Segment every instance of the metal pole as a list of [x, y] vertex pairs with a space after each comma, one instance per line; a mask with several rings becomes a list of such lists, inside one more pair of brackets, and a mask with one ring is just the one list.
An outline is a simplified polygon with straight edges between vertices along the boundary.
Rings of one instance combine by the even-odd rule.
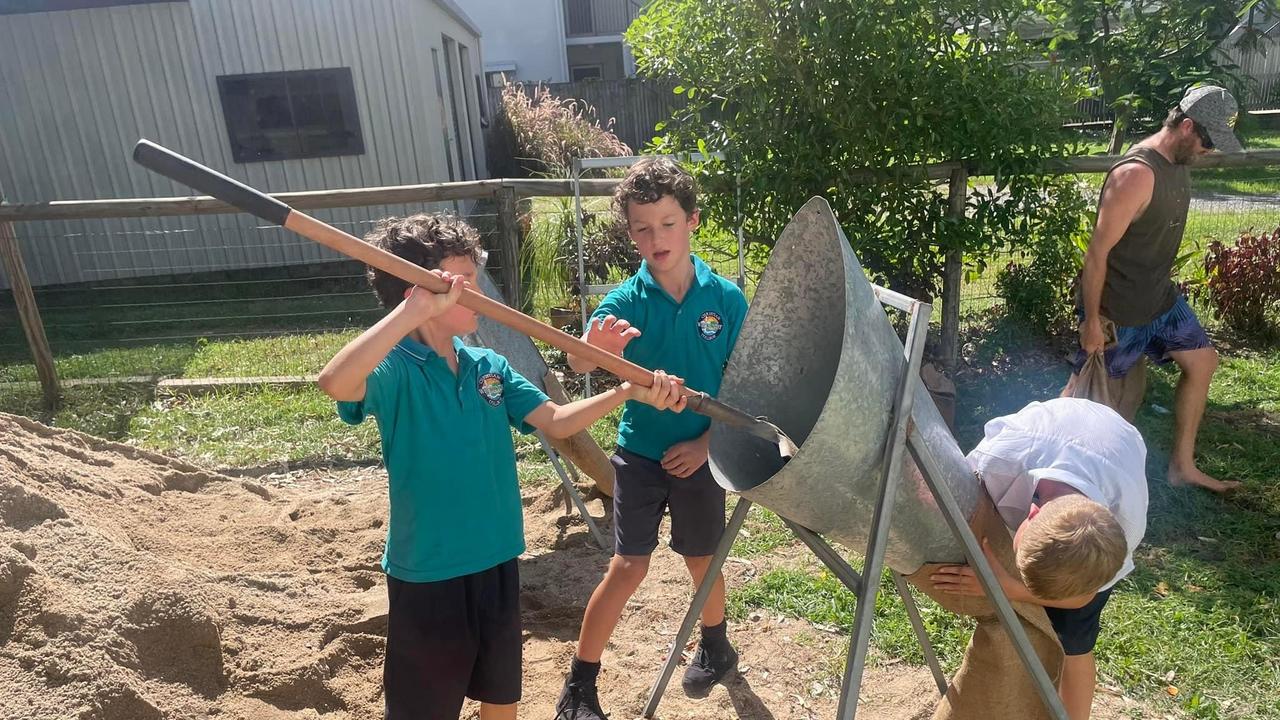
[[1032, 649], [1024, 628], [999, 584], [983, 551], [954, 498], [946, 487], [938, 482], [939, 468], [931, 450], [919, 435], [918, 431], [913, 428], [908, 438], [909, 449], [955, 537], [960, 540], [970, 564], [974, 569], [985, 594], [994, 604], [997, 616], [1008, 633], [1023, 665], [1031, 676], [1043, 702], [1051, 715], [1059, 720], [1069, 720], [1056, 689], [1041, 662]]
[[861, 575], [855, 570], [823, 539], [817, 533], [783, 518], [784, 522], [792, 531], [848, 589], [856, 595], [860, 594], [864, 583]]
[[581, 496], [571, 481], [565, 469], [561, 464], [559, 457], [542, 432], [538, 431], [537, 436], [544, 450], [556, 471], [567, 494], [574, 504], [588, 527], [596, 542], [602, 549], [607, 550], [612, 549], [606, 543], [604, 536], [590, 515]]
[[941, 695], [945, 695], [948, 685], [948, 681], [941, 667], [911, 591], [903, 576], [898, 573], [894, 572], [892, 576], [913, 628], [920, 643], [925, 660], [932, 673]]
[[[588, 320], [587, 301], [588, 295], [585, 268], [581, 188], [580, 184], [582, 168], [581, 159], [574, 158], [571, 169], [571, 183], [573, 187], [574, 207], [574, 222], [578, 267], [578, 276], [580, 311], [583, 332], [588, 331]], [[592, 396], [591, 381], [591, 372], [584, 373], [584, 398]]]
[[681, 656], [681, 650], [687, 642], [709, 596], [713, 585], [741, 529], [752, 503], [740, 495], [733, 512], [727, 524], [702, 582], [697, 589], [683, 622], [671, 646], [661, 672], [653, 687], [643, 712], [643, 718], [653, 718], [668, 683]]
[[887, 446], [880, 492], [872, 519], [863, 575], [863, 590], [856, 603], [854, 628], [837, 716], [841, 720], [851, 720], [855, 718], [871, 627], [874, 619], [875, 600], [878, 592], [894, 503], [905, 452], [907, 431], [913, 406], [914, 392], [919, 373], [930, 308], [929, 304], [915, 303], [911, 311], [911, 320], [904, 349], [903, 372], [899, 381], [890, 440]]
[[742, 211], [741, 188], [741, 171], [735, 173], [735, 200], [737, 219], [738, 268], [738, 282], [739, 288], [745, 290], [745, 261], [744, 238], [744, 216]]

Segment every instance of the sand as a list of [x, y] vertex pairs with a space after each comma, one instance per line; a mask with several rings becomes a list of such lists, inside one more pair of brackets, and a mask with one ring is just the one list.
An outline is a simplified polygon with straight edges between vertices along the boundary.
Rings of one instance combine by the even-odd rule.
[[[313, 469], [252, 477], [231, 477], [125, 445], [0, 413], [0, 718], [99, 718], [110, 720], [165, 718], [372, 718], [381, 716], [381, 664], [386, 626], [385, 582], [378, 565], [385, 533], [386, 477], [380, 468]], [[549, 485], [524, 491], [528, 551], [521, 562], [525, 668], [522, 718], [550, 718], [586, 602], [609, 558], [591, 543], [582, 520], [566, 513], [562, 491]], [[742, 672], [701, 701], [684, 697], [676, 677], [657, 714], [666, 720], [834, 718], [837, 694], [832, 665], [846, 643], [844, 635], [759, 611], [730, 630], [742, 657]], [[681, 559], [661, 549], [607, 650], [600, 682], [602, 702], [615, 720], [638, 717], [692, 593]], [[898, 720], [929, 717], [936, 690], [921, 668], [887, 662], [868, 670], [859, 717]], [[731, 585], [745, 583], [773, 560], [730, 560], [725, 571]], [[589, 505], [601, 522], [609, 522], [607, 502], [597, 497]], [[1106, 702], [1118, 709], [1128, 703], [1114, 697]], [[470, 703], [462, 716], [478, 716]]]

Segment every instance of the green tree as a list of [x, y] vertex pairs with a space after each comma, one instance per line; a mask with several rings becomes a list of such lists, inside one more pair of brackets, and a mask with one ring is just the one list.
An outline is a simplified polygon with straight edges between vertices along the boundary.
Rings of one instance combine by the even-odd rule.
[[1115, 117], [1108, 152], [1117, 154], [1136, 117], [1148, 116], [1159, 122], [1167, 109], [1174, 105], [1188, 86], [1207, 80], [1240, 85], [1234, 74], [1235, 67], [1219, 50], [1241, 15], [1258, 0], [1044, 0], [1039, 10], [1052, 28], [1053, 36], [1049, 48], [1059, 60], [1088, 67], [1097, 81], [1097, 92]]
[[[1066, 110], [1082, 96], [1083, 84], [1057, 67], [1033, 69], [1040, 52], [1007, 31], [1029, 8], [1018, 0], [895, 0], [891, 2], [788, 0], [654, 0], [626, 33], [642, 73], [676, 79], [689, 102], [653, 142], [657, 151], [727, 150], [734, 167], [710, 170], [704, 181], [710, 190], [729, 190], [733, 172], [740, 172], [746, 231], [753, 241], [771, 244], [795, 210], [813, 194], [829, 199], [861, 260], [877, 280], [907, 291], [936, 297], [946, 252], [960, 248], [975, 264], [997, 247], [1022, 243], [1048, 228], [1062, 197], [1076, 192], [1067, 182], [1030, 174], [1045, 157], [1062, 155], [1068, 148], [1059, 127]], [[961, 161], [985, 168], [996, 177], [971, 191], [965, 220], [948, 218], [946, 189], [909, 171], [914, 166], [942, 161]], [[704, 199], [720, 217], [734, 217], [733, 192], [710, 193]], [[881, 171], [877, 182], [867, 182], [866, 168]]]

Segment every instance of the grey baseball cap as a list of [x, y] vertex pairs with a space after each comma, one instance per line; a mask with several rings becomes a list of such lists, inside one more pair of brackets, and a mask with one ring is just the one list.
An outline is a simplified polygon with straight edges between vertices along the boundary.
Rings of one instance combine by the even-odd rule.
[[1237, 102], [1227, 90], [1219, 86], [1211, 85], [1203, 85], [1188, 90], [1180, 102], [1179, 107], [1183, 113], [1206, 130], [1213, 143], [1214, 149], [1224, 152], [1236, 152], [1244, 150], [1233, 129], [1238, 112]]

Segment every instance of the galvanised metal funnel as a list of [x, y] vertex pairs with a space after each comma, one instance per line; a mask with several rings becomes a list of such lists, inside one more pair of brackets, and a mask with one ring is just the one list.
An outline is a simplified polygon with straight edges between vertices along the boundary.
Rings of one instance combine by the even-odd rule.
[[[710, 466], [719, 485], [860, 553], [866, 546], [890, 429], [890, 417], [904, 356], [903, 346], [825, 199], [815, 197], [799, 210], [780, 236], [755, 294], [722, 383], [719, 398], [750, 413], [766, 416], [799, 444], [799, 453], [784, 463], [773, 444], [713, 422], [710, 441]], [[895, 507], [886, 563], [900, 573], [910, 574], [926, 562], [962, 562], [964, 557], [913, 462], [907, 457]], [[942, 467], [940, 483], [950, 490], [967, 518], [976, 509], [979, 485], [962, 452], [918, 377], [912, 421]]]

